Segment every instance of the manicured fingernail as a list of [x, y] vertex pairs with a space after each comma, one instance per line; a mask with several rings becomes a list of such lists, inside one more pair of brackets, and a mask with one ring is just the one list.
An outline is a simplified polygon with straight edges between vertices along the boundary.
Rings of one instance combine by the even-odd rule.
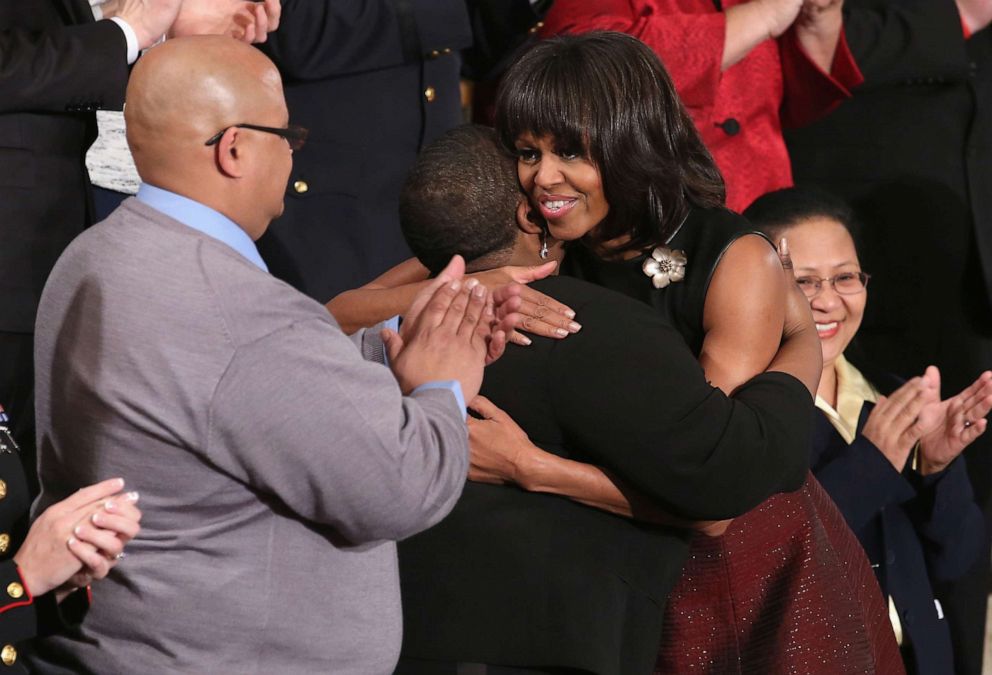
[[484, 286], [480, 285], [476, 285], [472, 290], [473, 296], [477, 298], [482, 298], [485, 296], [486, 290]]
[[574, 319], [576, 315], [574, 311], [570, 309], [566, 309], [564, 313], [565, 316], [570, 319]]
[[70, 537], [67, 541], [67, 545], [69, 546], [73, 546], [77, 543], [77, 539], [74, 537]]
[[580, 331], [582, 327], [579, 323], [573, 321], [568, 324], [568, 330], [572, 333], [576, 333]]
[[524, 346], [529, 346], [532, 344], [532, 340], [526, 336], [521, 335], [520, 340]]
[[450, 285], [450, 289], [454, 291], [458, 291], [460, 289], [461, 285], [461, 284], [460, 280], [454, 280]]
[[138, 502], [140, 497], [139, 491], [132, 491], [125, 494], [125, 498], [132, 502]]
[[555, 330], [555, 334], [561, 337], [564, 337], [570, 334], [568, 331], [562, 328], [558, 328], [556, 329]]
[[91, 520], [93, 523], [98, 525], [100, 521], [100, 515], [99, 513], [95, 513], [91, 516]]
[[484, 315], [488, 318], [490, 318], [494, 316], [494, 311], [491, 305], [487, 305], [484, 311]]
[[81, 525], [79, 525], [74, 528], [73, 532], [77, 537], [82, 535], [81, 534], [82, 529]]
[[125, 482], [123, 478], [118, 478], [117, 477], [116, 482], [117, 489], [121, 489], [125, 486]]
[[479, 284], [478, 280], [474, 278], [469, 278], [465, 283], [466, 288], [472, 289], [476, 288]]
[[117, 507], [116, 503], [112, 500], [108, 500], [104, 502], [104, 508], [109, 511], [115, 510]]

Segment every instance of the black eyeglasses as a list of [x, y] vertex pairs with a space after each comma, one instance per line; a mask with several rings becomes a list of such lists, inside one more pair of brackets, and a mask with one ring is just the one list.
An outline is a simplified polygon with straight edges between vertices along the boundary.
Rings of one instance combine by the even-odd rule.
[[819, 294], [824, 282], [829, 282], [837, 294], [852, 295], [863, 292], [866, 288], [870, 275], [863, 272], [844, 272], [829, 278], [823, 278], [812, 276], [796, 277], [796, 283], [808, 298], [812, 298]]
[[278, 128], [249, 124], [245, 123], [232, 125], [221, 130], [205, 142], [206, 146], [214, 145], [218, 143], [226, 131], [231, 128], [243, 128], [272, 134], [280, 136], [286, 140], [293, 151], [299, 151], [304, 145], [308, 135], [308, 129], [300, 126], [291, 125], [285, 128]]

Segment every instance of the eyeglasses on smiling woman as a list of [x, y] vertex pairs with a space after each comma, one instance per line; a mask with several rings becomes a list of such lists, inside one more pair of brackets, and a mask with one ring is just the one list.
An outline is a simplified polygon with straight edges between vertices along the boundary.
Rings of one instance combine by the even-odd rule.
[[829, 283], [838, 294], [847, 295], [854, 295], [864, 291], [870, 278], [868, 273], [860, 272], [844, 272], [831, 277], [800, 276], [796, 278], [796, 283], [808, 298], [812, 298], [819, 294], [825, 282]]
[[304, 145], [308, 135], [308, 129], [300, 126], [291, 125], [285, 128], [277, 128], [244, 123], [228, 126], [221, 130], [205, 142], [206, 146], [214, 145], [218, 143], [225, 132], [231, 128], [243, 128], [278, 135], [285, 139], [288, 143], [293, 151], [301, 150]]

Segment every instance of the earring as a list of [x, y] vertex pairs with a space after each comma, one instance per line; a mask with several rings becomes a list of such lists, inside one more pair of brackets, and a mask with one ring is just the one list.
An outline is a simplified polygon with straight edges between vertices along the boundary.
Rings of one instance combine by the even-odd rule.
[[542, 260], [546, 260], [549, 256], [549, 252], [547, 242], [547, 229], [542, 229], [540, 237], [541, 237], [541, 246], [539, 251], [539, 255]]

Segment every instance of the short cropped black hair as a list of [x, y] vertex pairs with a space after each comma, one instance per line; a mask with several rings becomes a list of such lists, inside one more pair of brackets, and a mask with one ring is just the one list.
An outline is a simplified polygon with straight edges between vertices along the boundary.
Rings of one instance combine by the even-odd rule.
[[523, 133], [552, 137], [558, 146], [579, 152], [598, 166], [610, 212], [583, 240], [593, 247], [623, 236], [630, 239], [614, 251], [641, 250], [664, 243], [676, 232], [692, 206], [715, 207], [724, 205], [725, 191], [722, 176], [678, 96], [673, 81], [655, 53], [638, 39], [618, 32], [593, 32], [580, 35], [564, 35], [540, 41], [521, 55], [504, 76], [496, 101], [496, 126], [503, 149], [513, 152], [516, 139]]
[[509, 259], [517, 235], [516, 208], [522, 196], [517, 178], [515, 159], [498, 147], [493, 129], [479, 125], [464, 125], [450, 130], [424, 149], [408, 175], [400, 196], [400, 224], [406, 241], [417, 258], [434, 274], [438, 273], [456, 253], [462, 255], [468, 264], [484, 259], [495, 267]]
[[817, 187], [805, 186], [787, 188], [767, 193], [754, 201], [742, 214], [760, 231], [776, 243], [788, 229], [808, 219], [821, 217], [836, 221], [847, 229], [855, 244], [855, 251], [861, 251], [860, 240], [861, 230], [860, 225], [852, 209], [845, 201], [833, 194]]

